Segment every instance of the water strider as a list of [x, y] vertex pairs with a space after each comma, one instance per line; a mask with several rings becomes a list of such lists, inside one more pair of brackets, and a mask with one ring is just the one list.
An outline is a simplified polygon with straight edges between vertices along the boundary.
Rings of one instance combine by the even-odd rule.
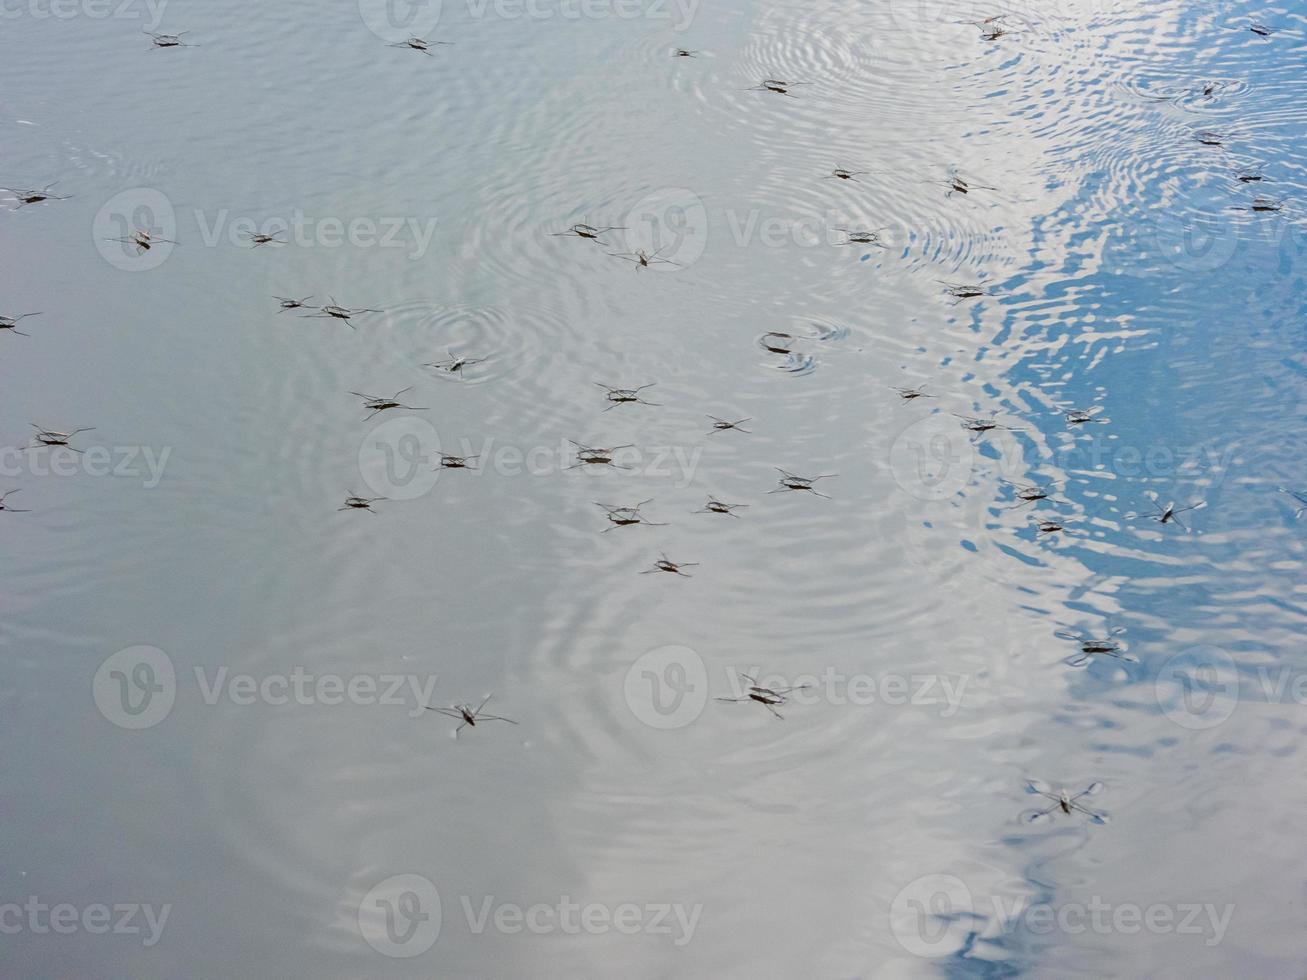
[[377, 512], [372, 509], [371, 504], [376, 502], [385, 500], [387, 498], [381, 497], [366, 498], [356, 495], [351, 492], [346, 498], [343, 505], [337, 511], [356, 510], [366, 510], [374, 514]]
[[137, 256], [143, 254], [159, 244], [177, 244], [176, 241], [164, 238], [157, 238], [148, 230], [137, 229], [130, 236], [105, 240], [135, 247]]
[[615, 455], [619, 450], [633, 448], [632, 444], [610, 447], [589, 447], [569, 439], [570, 443], [577, 447], [577, 461], [566, 468], [571, 469], [588, 465], [595, 465], [608, 466], [619, 469], [628, 469], [631, 468], [615, 462]]
[[808, 492], [820, 497], [830, 499], [828, 495], [821, 493], [814, 488], [813, 484], [820, 480], [834, 477], [839, 474], [825, 474], [809, 478], [796, 475], [777, 467], [777, 471], [781, 474], [778, 486], [767, 493], [772, 494], [792, 491], [801, 492]]
[[651, 403], [642, 399], [639, 393], [644, 390], [656, 386], [656, 383], [650, 383], [634, 388], [616, 388], [601, 382], [594, 382], [594, 384], [606, 390], [606, 400], [611, 403], [604, 411], [608, 411], [623, 404], [639, 404], [659, 408], [658, 403]]
[[557, 233], [550, 233], [552, 237], [575, 237], [596, 242], [601, 245], [606, 245], [599, 236], [613, 230], [626, 230], [625, 226], [617, 226], [595, 227], [583, 222], [571, 225], [565, 232]]
[[487, 358], [481, 357], [472, 357], [460, 355], [456, 355], [447, 350], [448, 357], [445, 361], [428, 363], [424, 365], [450, 374], [457, 374], [461, 375], [466, 367], [484, 362]]
[[955, 305], [963, 300], [991, 295], [982, 283], [957, 283], [941, 280], [935, 280], [944, 286], [944, 292], [954, 299]]
[[606, 533], [618, 528], [643, 524], [647, 526], [667, 526], [666, 523], [651, 522], [640, 513], [640, 508], [652, 502], [651, 498], [630, 506], [615, 506], [597, 502], [593, 502], [606, 512], [606, 516], [611, 526], [600, 533]]
[[1163, 525], [1174, 523], [1187, 531], [1189, 527], [1181, 521], [1177, 515], [1188, 512], [1202, 509], [1206, 507], [1206, 501], [1200, 501], [1181, 507], [1176, 507], [1175, 502], [1169, 502], [1163, 507], [1156, 498], [1151, 501], [1157, 513], [1144, 515], [1134, 514], [1125, 515], [1127, 520], [1131, 520], [1146, 517]]
[[749, 686], [740, 697], [714, 697], [717, 701], [729, 703], [760, 703], [778, 719], [784, 719], [776, 708], [787, 703], [789, 695], [796, 691], [809, 689], [811, 685], [806, 684], [792, 687], [774, 688], [761, 686], [758, 680], [750, 675], [740, 674], [740, 677], [749, 682]]
[[475, 727], [478, 723], [488, 721], [500, 721], [516, 725], [516, 721], [505, 717], [484, 713], [483, 709], [493, 695], [487, 694], [474, 709], [468, 704], [456, 704], [447, 708], [425, 705], [426, 709], [459, 720], [460, 724], [454, 730], [455, 737], [465, 727]]
[[0, 315], [0, 330], [8, 330], [18, 335], [25, 336], [31, 336], [17, 327], [17, 323], [29, 317], [41, 315], [40, 311], [31, 313], [25, 313], [14, 316], [4, 315]]
[[251, 243], [253, 249], [267, 244], [285, 245], [289, 243], [279, 237], [275, 234], [251, 233], [246, 233], [243, 237]]
[[312, 295], [300, 299], [277, 296], [271, 297], [278, 300], [280, 306], [279, 313], [285, 312], [289, 310], [311, 308], [308, 304], [308, 300], [313, 299]]
[[1063, 788], [1055, 791], [1049, 785], [1038, 779], [1026, 779], [1027, 792], [1039, 795], [1053, 801], [1052, 805], [1041, 811], [1027, 814], [1025, 820], [1031, 823], [1046, 819], [1056, 812], [1069, 815], [1075, 812], [1088, 816], [1093, 823], [1106, 824], [1109, 818], [1106, 814], [1089, 809], [1077, 801], [1084, 798], [1097, 795], [1105, 786], [1100, 782], [1094, 782], [1080, 792], [1073, 795]]
[[1107, 636], [1097, 637], [1081, 632], [1074, 632], [1067, 630], [1059, 630], [1055, 634], [1058, 638], [1075, 642], [1080, 646], [1080, 652], [1069, 657], [1065, 661], [1069, 666], [1078, 667], [1086, 665], [1097, 656], [1107, 656], [1127, 663], [1138, 663], [1139, 659], [1125, 652], [1124, 645], [1116, 637], [1123, 635], [1127, 631], [1123, 626], [1110, 630]]
[[648, 574], [661, 572], [674, 574], [683, 577], [693, 577], [683, 572], [683, 568], [699, 566], [699, 562], [677, 563], [669, 560], [663, 552], [652, 567], [639, 573]]
[[397, 408], [415, 411], [428, 409], [403, 404], [398, 401], [399, 396], [410, 390], [410, 386], [396, 392], [390, 396], [374, 396], [350, 390], [350, 394], [364, 399], [364, 407], [371, 411], [362, 421], [366, 422], [380, 412]]
[[1095, 417], [1103, 411], [1102, 406], [1095, 406], [1085, 410], [1071, 409], [1064, 412], [1064, 418], [1068, 426], [1079, 426], [1093, 422], [1106, 423], [1109, 419]]
[[1008, 509], [1018, 509], [1027, 505], [1050, 498], [1053, 490], [1059, 484], [1053, 483], [1045, 485], [1021, 484], [1011, 484], [1014, 489], [1014, 494], [1019, 502]]
[[182, 37], [191, 32], [185, 31], [175, 34], [166, 34], [145, 31], [142, 32], [151, 37], [153, 47], [162, 48], [194, 47], [198, 45], [183, 41]]
[[330, 304], [318, 308], [318, 312], [306, 315], [302, 318], [330, 318], [342, 320], [353, 329], [356, 329], [351, 321], [353, 317], [365, 314], [375, 314], [384, 312], [378, 309], [364, 308], [352, 309], [339, 305], [335, 299], [329, 295]]
[[26, 206], [49, 201], [60, 201], [69, 199], [69, 197], [51, 194], [49, 189], [59, 182], [55, 181], [40, 189], [23, 189], [4, 187], [0, 187], [0, 190], [13, 194], [19, 203], [11, 210], [16, 211]]
[[451, 45], [454, 42], [440, 41], [431, 41], [415, 36], [411, 36], [404, 40], [390, 44], [387, 46], [410, 49], [417, 51], [429, 57], [433, 56], [430, 47], [434, 45], [439, 46]]
[[28, 510], [11, 507], [6, 504], [7, 497], [22, 491], [19, 489], [13, 489], [0, 494], [0, 512], [21, 513], [29, 512]]
[[746, 433], [750, 433], [752, 431], [742, 427], [744, 423], [752, 421], [752, 418], [745, 418], [735, 421], [730, 421], [710, 415], [706, 415], [712, 422], [712, 427], [708, 434], [715, 434], [723, 431], [734, 430]]
[[880, 239], [879, 232], [887, 229], [883, 228], [872, 230], [852, 230], [841, 228], [833, 229], [846, 235], [846, 241], [834, 243], [838, 245], [843, 246], [858, 244], [874, 245], [885, 249], [886, 245]]
[[66, 431], [46, 429], [34, 423], [29, 424], [37, 430], [32, 443], [26, 448], [51, 447], [64, 447], [75, 453], [83, 452], [70, 445], [70, 440], [78, 434], [83, 432], [94, 431], [94, 427], [81, 427]]
[[902, 402], [910, 402], [920, 398], [933, 398], [937, 396], [925, 393], [924, 389], [927, 384], [923, 384], [915, 388], [894, 387], [893, 390], [897, 392]]
[[608, 253], [609, 255], [634, 263], [636, 272], [655, 264], [666, 264], [676, 266], [680, 265], [672, 260], [659, 257], [659, 253], [670, 246], [665, 245], [651, 253], [641, 248], [629, 253]]
[[739, 515], [734, 513], [735, 510], [748, 507], [748, 504], [729, 504], [721, 502], [710, 496], [707, 501], [704, 507], [692, 513], [709, 513], [720, 514], [739, 518]]
[[974, 433], [981, 434], [997, 430], [1016, 431], [1016, 427], [1001, 424], [992, 418], [980, 418], [961, 415], [954, 412], [954, 416], [962, 421], [962, 428]]
[[479, 455], [459, 456], [442, 453], [438, 453], [439, 457], [434, 468], [439, 469], [475, 469]]

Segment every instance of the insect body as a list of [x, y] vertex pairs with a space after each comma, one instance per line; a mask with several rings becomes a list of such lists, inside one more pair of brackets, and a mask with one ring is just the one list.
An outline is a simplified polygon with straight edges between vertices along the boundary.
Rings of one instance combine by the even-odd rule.
[[902, 401], [909, 402], [921, 398], [931, 398], [935, 397], [924, 392], [925, 385], [924, 384], [916, 388], [911, 388], [895, 387], [894, 389], [899, 395]]
[[733, 512], [737, 509], [745, 508], [749, 505], [743, 504], [729, 504], [721, 502], [710, 496], [704, 507], [693, 513], [710, 513], [721, 514], [739, 518], [739, 515]]
[[[1162, 525], [1173, 523], [1188, 531], [1188, 526], [1181, 521], [1177, 515], [1184, 513], [1201, 509], [1206, 506], [1206, 501], [1201, 501], [1182, 507], [1176, 507], [1175, 502], [1170, 502], [1163, 507], [1155, 498], [1152, 502], [1156, 513], [1142, 516], [1146, 516]], [[1127, 515], [1127, 519], [1134, 519], [1142, 515], [1133, 514]]]
[[373, 313], [380, 313], [380, 310], [364, 308], [356, 309], [345, 308], [336, 303], [333, 296], [329, 296], [330, 303], [320, 308], [317, 313], [309, 314], [304, 318], [324, 317], [337, 319], [345, 322], [354, 329], [351, 318], [359, 315]]
[[846, 241], [835, 243], [842, 246], [856, 244], [867, 244], [879, 247], [886, 247], [879, 237], [878, 231], [886, 229], [866, 230], [851, 230], [839, 228], [833, 230], [843, 232], [846, 236]]
[[634, 263], [637, 272], [654, 264], [660, 264], [679, 265], [674, 261], [659, 257], [659, 253], [669, 246], [665, 246], [650, 254], [643, 249], [639, 249], [631, 253], [608, 253], [611, 255]]
[[777, 706], [785, 704], [789, 695], [796, 691], [808, 689], [811, 685], [802, 685], [794, 687], [773, 688], [761, 686], [755, 678], [741, 673], [740, 677], [749, 682], [749, 685], [739, 697], [716, 697], [717, 701], [732, 703], [745, 703], [752, 702], [761, 704], [777, 718], [783, 720], [783, 716], [776, 710]]
[[867, 171], [853, 171], [841, 168], [837, 168], [825, 177], [828, 179], [856, 180], [856, 177], [867, 174]]
[[1058, 631], [1055, 635], [1059, 638], [1076, 642], [1080, 647], [1080, 652], [1067, 658], [1064, 662], [1070, 666], [1081, 667], [1092, 661], [1095, 656], [1107, 656], [1129, 663], [1139, 663], [1138, 658], [1125, 652], [1123, 644], [1115, 638], [1127, 632], [1124, 627], [1112, 629], [1106, 637], [1094, 637], [1086, 634], [1067, 631]]
[[653, 567], [641, 572], [640, 574], [647, 574], [659, 572], [664, 572], [674, 574], [683, 577], [692, 577], [681, 570], [685, 568], [697, 566], [700, 563], [676, 563], [669, 560], [665, 554], [662, 553], [659, 560], [654, 563]]
[[364, 407], [371, 412], [363, 421], [367, 421], [380, 412], [396, 408], [401, 408], [409, 410], [426, 410], [428, 409], [405, 405], [398, 401], [399, 396], [410, 390], [411, 386], [401, 390], [390, 396], [373, 396], [353, 391], [349, 393], [364, 399]]
[[479, 457], [479, 455], [464, 456], [457, 456], [441, 453], [435, 468], [440, 469], [475, 469], [475, 462]]
[[1064, 413], [1065, 422], [1070, 426], [1078, 426], [1093, 422], [1098, 422], [1107, 423], [1110, 419], [1101, 419], [1094, 417], [1102, 411], [1101, 406], [1095, 406], [1087, 410], [1069, 410]]
[[373, 514], [377, 513], [372, 509], [371, 504], [387, 499], [383, 497], [367, 498], [355, 495], [351, 493], [346, 498], [343, 505], [337, 511], [354, 510], [366, 510]]
[[578, 223], [571, 226], [567, 231], [560, 233], [551, 233], [552, 237], [575, 237], [595, 241], [603, 245], [600, 235], [613, 230], [627, 230], [622, 226], [611, 226], [600, 228], [583, 223]]
[[657, 403], [650, 403], [642, 399], [638, 393], [656, 384], [652, 383], [629, 389], [612, 387], [603, 383], [595, 382], [597, 386], [605, 389], [607, 393], [606, 398], [611, 403], [604, 412], [623, 404], [637, 403], [657, 408]]
[[954, 413], [956, 417], [962, 420], [962, 428], [975, 433], [981, 434], [995, 430], [1002, 430], [1015, 431], [1014, 427], [999, 424], [993, 419], [987, 419], [964, 416]]
[[944, 291], [958, 302], [968, 299], [990, 295], [986, 288], [981, 284], [955, 283], [939, 280], [935, 280], [945, 286]]
[[33, 438], [33, 444], [27, 448], [34, 448], [38, 446], [47, 447], [65, 447], [76, 453], [83, 452], [71, 446], [70, 441], [74, 436], [82, 432], [93, 431], [94, 427], [80, 427], [67, 432], [45, 429], [31, 422], [31, 424], [37, 431]]
[[286, 245], [287, 242], [273, 235], [258, 233], [248, 233], [244, 237], [252, 243], [250, 247], [255, 248], [265, 245], [270, 244]]
[[272, 297], [278, 300], [280, 305], [280, 312], [284, 312], [290, 310], [304, 308], [311, 308], [307, 306], [308, 300], [312, 299], [312, 295], [299, 299], [276, 296]]
[[1231, 209], [1252, 212], [1281, 212], [1284, 207], [1284, 200], [1264, 195], [1259, 195], [1252, 200], [1248, 206], [1232, 206]]
[[17, 324], [22, 320], [29, 317], [40, 315], [39, 311], [34, 313], [26, 313], [13, 316], [0, 315], [0, 330], [9, 330], [16, 334], [24, 336], [31, 336], [17, 328]]
[[633, 506], [620, 506], [616, 507], [606, 504], [595, 502], [595, 505], [603, 509], [611, 525], [601, 533], [606, 533], [617, 528], [643, 524], [650, 526], [666, 526], [665, 524], [649, 521], [640, 512], [640, 508], [653, 500], [644, 500]]
[[1015, 489], [1015, 496], [1020, 502], [1011, 508], [1016, 509], [1038, 501], [1047, 499], [1051, 496], [1052, 488], [1057, 484], [1052, 484], [1044, 486], [1012, 484]]
[[729, 421], [713, 416], [709, 415], [707, 416], [712, 422], [712, 428], [708, 434], [713, 434], [728, 430], [735, 430], [749, 434], [751, 430], [742, 428], [743, 424], [751, 421], [751, 418], [746, 418], [735, 421]]
[[764, 91], [792, 98], [797, 98], [789, 92], [790, 88], [805, 83], [793, 83], [775, 79], [765, 79], [750, 90]]
[[1029, 814], [1025, 818], [1027, 822], [1039, 822], [1057, 811], [1068, 815], [1077, 811], [1089, 817], [1092, 822], [1105, 825], [1108, 821], [1108, 815], [1091, 810], [1078, 802], [1081, 798], [1097, 795], [1104, 787], [1101, 782], [1095, 782], [1079, 793], [1072, 795], [1065, 788], [1054, 792], [1051, 787], [1039, 780], [1026, 780], [1027, 792], [1037, 794], [1053, 801], [1052, 805], [1041, 811]]
[[143, 32], [151, 37], [153, 46], [157, 48], [170, 48], [196, 46], [188, 43], [181, 40], [184, 35], [190, 31], [184, 31], [177, 34], [163, 34], [147, 31]]
[[67, 200], [67, 196], [60, 196], [52, 194], [48, 191], [58, 182], [53, 182], [38, 190], [34, 189], [0, 188], [14, 195], [19, 203], [11, 210], [15, 211], [26, 206], [52, 200]]
[[16, 489], [7, 491], [0, 495], [0, 511], [5, 511], [13, 513], [18, 513], [27, 512], [29, 511], [16, 508], [6, 505], [6, 499], [11, 495], [20, 491]]
[[676, 48], [673, 53], [673, 57], [697, 57], [698, 52], [680, 48]]
[[390, 44], [387, 46], [395, 47], [406, 48], [420, 52], [430, 57], [433, 53], [429, 50], [431, 45], [448, 45], [453, 42], [435, 41], [430, 41], [414, 36], [412, 36], [402, 41]]
[[486, 695], [480, 703], [474, 708], [467, 704], [457, 704], [446, 708], [442, 707], [424, 706], [428, 709], [460, 721], [459, 725], [454, 731], [455, 736], [465, 727], [475, 727], [479, 722], [490, 721], [500, 721], [517, 725], [516, 721], [500, 716], [491, 715], [483, 712], [484, 705], [490, 700], [492, 695]]
[[778, 493], [792, 491], [805, 491], [829, 499], [828, 495], [823, 494], [815, 490], [813, 484], [821, 479], [832, 478], [838, 474], [827, 474], [809, 478], [796, 475], [782, 469], [776, 468], [781, 475], [778, 487], [767, 493]]
[[445, 361], [429, 363], [425, 365], [451, 374], [461, 374], [465, 367], [483, 362], [486, 358], [471, 357], [455, 355], [447, 351], [448, 357]]
[[629, 469], [629, 467], [615, 463], [615, 454], [620, 450], [632, 448], [631, 444], [614, 447], [591, 447], [569, 440], [577, 449], [577, 462], [566, 468], [570, 469], [586, 465], [605, 465], [621, 469]]
[[152, 249], [157, 244], [178, 244], [174, 241], [164, 238], [155, 238], [149, 230], [138, 230], [133, 231], [130, 236], [107, 240], [136, 248], [136, 254], [140, 255]]

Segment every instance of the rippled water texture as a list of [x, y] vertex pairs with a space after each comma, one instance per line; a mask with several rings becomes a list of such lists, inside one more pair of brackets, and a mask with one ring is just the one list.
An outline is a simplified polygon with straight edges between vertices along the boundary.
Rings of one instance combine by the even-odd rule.
[[[1307, 944], [1299, 736], [1307, 729], [1304, 415], [1307, 15], [1293, 4], [1069, 0], [994, 7], [919, 0], [532, 1], [163, 4], [23, 1], [0, 12], [0, 184], [64, 196], [0, 211], [0, 315], [32, 315], [0, 331], [0, 494], [0, 680], [6, 791], [0, 853], [0, 967], [11, 977], [1301, 977]], [[479, 704], [512, 721], [464, 726], [424, 705]], [[74, 434], [71, 448], [28, 448], [33, 425]], [[95, 908], [137, 904], [130, 923], [102, 925]], [[1067, 814], [1055, 798], [1103, 783]], [[184, 46], [157, 48], [143, 30], [179, 34]], [[376, 414], [357, 393], [403, 404]]]

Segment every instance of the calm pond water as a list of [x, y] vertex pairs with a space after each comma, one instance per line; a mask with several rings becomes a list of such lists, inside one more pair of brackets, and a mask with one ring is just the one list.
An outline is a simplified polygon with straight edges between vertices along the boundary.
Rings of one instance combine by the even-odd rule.
[[[0, 11], [5, 67], [0, 97], [2, 314], [31, 316], [0, 332], [1, 537], [0, 666], [5, 783], [0, 859], [0, 965], [9, 977], [1302, 977], [1307, 948], [1301, 735], [1307, 730], [1305, 421], [1307, 16], [1300, 5], [1188, 0], [961, 5], [924, 0], [467, 0], [232, 3], [18, 0]], [[492, 692], [476, 727], [426, 708], [478, 703]]]

